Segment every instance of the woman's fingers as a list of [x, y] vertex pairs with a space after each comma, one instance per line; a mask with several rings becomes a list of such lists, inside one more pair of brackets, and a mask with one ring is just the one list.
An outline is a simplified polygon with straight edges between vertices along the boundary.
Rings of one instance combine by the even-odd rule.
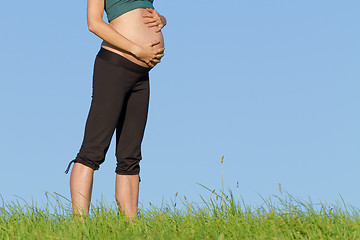
[[156, 59], [160, 61], [164, 55], [163, 53], [162, 55], [158, 55], [153, 59]]
[[143, 22], [146, 24], [152, 23], [156, 23], [158, 20], [153, 18], [152, 19], [146, 20]]
[[163, 48], [165, 47], [161, 48], [157, 50], [156, 49], [156, 54], [162, 54], [164, 52], [165, 48]]
[[160, 32], [161, 30], [164, 26], [163, 24], [159, 24], [158, 26], [158, 30], [157, 28], [156, 32]]
[[156, 59], [156, 58], [151, 61], [154, 63], [159, 63], [160, 61], [160, 59]]
[[147, 63], [148, 66], [152, 68], [153, 67], [157, 64], [161, 62], [159, 61], [161, 60], [153, 59]]
[[157, 55], [152, 59], [155, 60], [153, 59], [159, 60], [165, 55], [163, 54], [159, 54]]
[[154, 66], [158, 63], [160, 63], [161, 58], [164, 56], [164, 52], [165, 48], [163, 47], [157, 48], [159, 47], [154, 48], [154, 46], [160, 45], [161, 41], [155, 41], [147, 44], [143, 45], [147, 52], [146, 57], [144, 56], [143, 60], [149, 67], [153, 67]]
[[145, 20], [144, 23], [148, 25], [156, 23], [155, 24], [157, 25], [162, 22], [158, 20], [159, 19], [153, 18], [151, 19]]
[[149, 28], [153, 27], [157, 27], [157, 25], [160, 29], [164, 26], [163, 25], [160, 18], [155, 18], [157, 17], [153, 18], [152, 18], [144, 21], [144, 25], [145, 23]]
[[153, 27], [155, 27], [159, 26], [159, 23], [157, 22], [152, 23], [148, 24], [149, 29], [150, 28]]
[[153, 47], [161, 43], [159, 42], [161, 41], [156, 41], [149, 44], [151, 45], [149, 46]]
[[153, 59], [161, 59], [164, 55], [164, 49], [160, 49], [160, 51], [156, 51]]
[[151, 67], [152, 67], [161, 62], [161, 58], [164, 56], [163, 52], [162, 54], [158, 54], [151, 60], [150, 61], [148, 64], [150, 67], [149, 63], [150, 64], [152, 64]]
[[152, 15], [147, 14], [149, 15], [145, 15], [141, 16], [144, 18], [154, 18], [155, 16], [151, 14]]
[[147, 8], [146, 10], [151, 14], [147, 14], [143, 15], [143, 18], [146, 19], [144, 22], [148, 27], [149, 28], [156, 27], [155, 33], [156, 32], [160, 32], [163, 27], [164, 27], [164, 23], [162, 21], [161, 16], [157, 13], [155, 9], [151, 9]]
[[144, 22], [146, 24], [157, 22], [157, 20], [156, 16], [152, 15], [143, 15], [143, 18], [146, 19]]

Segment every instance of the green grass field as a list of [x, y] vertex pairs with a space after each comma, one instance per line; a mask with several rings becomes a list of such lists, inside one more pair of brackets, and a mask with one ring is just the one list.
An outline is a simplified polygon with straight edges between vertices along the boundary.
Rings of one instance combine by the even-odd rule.
[[[71, 204], [62, 202], [63, 197], [57, 194], [46, 194], [46, 196], [53, 197], [56, 201], [49, 201], [43, 207], [39, 207], [34, 204], [20, 205], [20, 202], [3, 203], [0, 209], [0, 239], [360, 239], [360, 225], [359, 210], [345, 204], [335, 205], [320, 204], [315, 209], [314, 204], [294, 199], [290, 194], [282, 194], [282, 198], [278, 197], [263, 199], [264, 204], [256, 208], [252, 208], [239, 201], [235, 202], [232, 192], [227, 195], [222, 192], [218, 195], [214, 190], [208, 200], [203, 199], [203, 204], [195, 204], [184, 197], [175, 196], [175, 201], [170, 204], [164, 204], [160, 207], [152, 206], [148, 210], [139, 209], [139, 217], [137, 222], [133, 223], [114, 207], [101, 203], [97, 207], [91, 206], [90, 216], [79, 222], [73, 218], [71, 212]], [[176, 201], [181, 201], [184, 207], [180, 209], [176, 206]]]
[[218, 193], [201, 184], [211, 195], [206, 199], [201, 196], [203, 202], [199, 204], [190, 201], [184, 196], [175, 195], [175, 200], [170, 203], [162, 203], [160, 207], [150, 205], [149, 209], [139, 209], [139, 216], [136, 222], [129, 221], [117, 208], [115, 203], [110, 205], [103, 201], [99, 202], [98, 206], [91, 205], [89, 216], [80, 221], [76, 220], [71, 213], [71, 201], [56, 193], [46, 193], [47, 202], [40, 208], [35, 203], [21, 205], [19, 201], [7, 203], [3, 201], [0, 207], [0, 239], [139, 239], [360, 239], [360, 224], [359, 209], [347, 204], [343, 200], [335, 205], [321, 203], [315, 204], [309, 201], [296, 199], [290, 193], [283, 193], [279, 184], [280, 196], [274, 196], [267, 199], [262, 198], [263, 202], [259, 207], [247, 206], [240, 196], [237, 184], [237, 201], [229, 188], [229, 194], [224, 193], [222, 169], [223, 158], [221, 164], [222, 190]]

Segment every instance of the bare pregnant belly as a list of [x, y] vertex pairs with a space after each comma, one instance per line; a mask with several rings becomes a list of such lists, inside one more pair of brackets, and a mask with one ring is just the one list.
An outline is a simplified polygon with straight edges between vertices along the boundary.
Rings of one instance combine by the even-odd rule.
[[[135, 44], [142, 45], [153, 42], [160, 41], [160, 44], [153, 47], [156, 49], [164, 47], [164, 40], [163, 36], [161, 32], [155, 32], [155, 28], [148, 28], [144, 23], [144, 19], [145, 18], [141, 17], [149, 12], [145, 9], [139, 8], [128, 12], [122, 15], [110, 22], [110, 25], [117, 31], [125, 37], [135, 43]], [[103, 40], [102, 47], [121, 55], [135, 63], [144, 67], [149, 67], [146, 63], [139, 60], [133, 56], [110, 44]]]

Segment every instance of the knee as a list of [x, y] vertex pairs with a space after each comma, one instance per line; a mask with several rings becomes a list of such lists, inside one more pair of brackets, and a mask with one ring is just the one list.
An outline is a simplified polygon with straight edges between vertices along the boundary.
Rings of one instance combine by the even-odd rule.
[[104, 162], [104, 156], [103, 154], [95, 153], [80, 152], [77, 156], [77, 157], [72, 161], [80, 163], [94, 170], [94, 171], [99, 169], [101, 164]]
[[139, 165], [140, 160], [136, 159], [118, 159], [116, 170], [115, 172], [118, 174], [123, 175], [138, 175], [140, 172], [140, 163]]
[[99, 165], [95, 163], [94, 162], [87, 159], [77, 157], [77, 158], [71, 161], [70, 162], [68, 165], [67, 169], [65, 171], [66, 175], [69, 171], [72, 163], [81, 163], [81, 164], [90, 168], [94, 170], [94, 171], [99, 169]]

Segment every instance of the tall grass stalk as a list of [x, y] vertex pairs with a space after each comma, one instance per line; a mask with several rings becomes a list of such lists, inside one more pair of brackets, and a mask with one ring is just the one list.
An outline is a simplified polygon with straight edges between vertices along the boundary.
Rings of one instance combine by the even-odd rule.
[[221, 175], [222, 189], [222, 199], [221, 197], [222, 201], [222, 207], [224, 204], [223, 198], [224, 196], [224, 190], [223, 175], [223, 162], [224, 156], [222, 156], [221, 161]]

